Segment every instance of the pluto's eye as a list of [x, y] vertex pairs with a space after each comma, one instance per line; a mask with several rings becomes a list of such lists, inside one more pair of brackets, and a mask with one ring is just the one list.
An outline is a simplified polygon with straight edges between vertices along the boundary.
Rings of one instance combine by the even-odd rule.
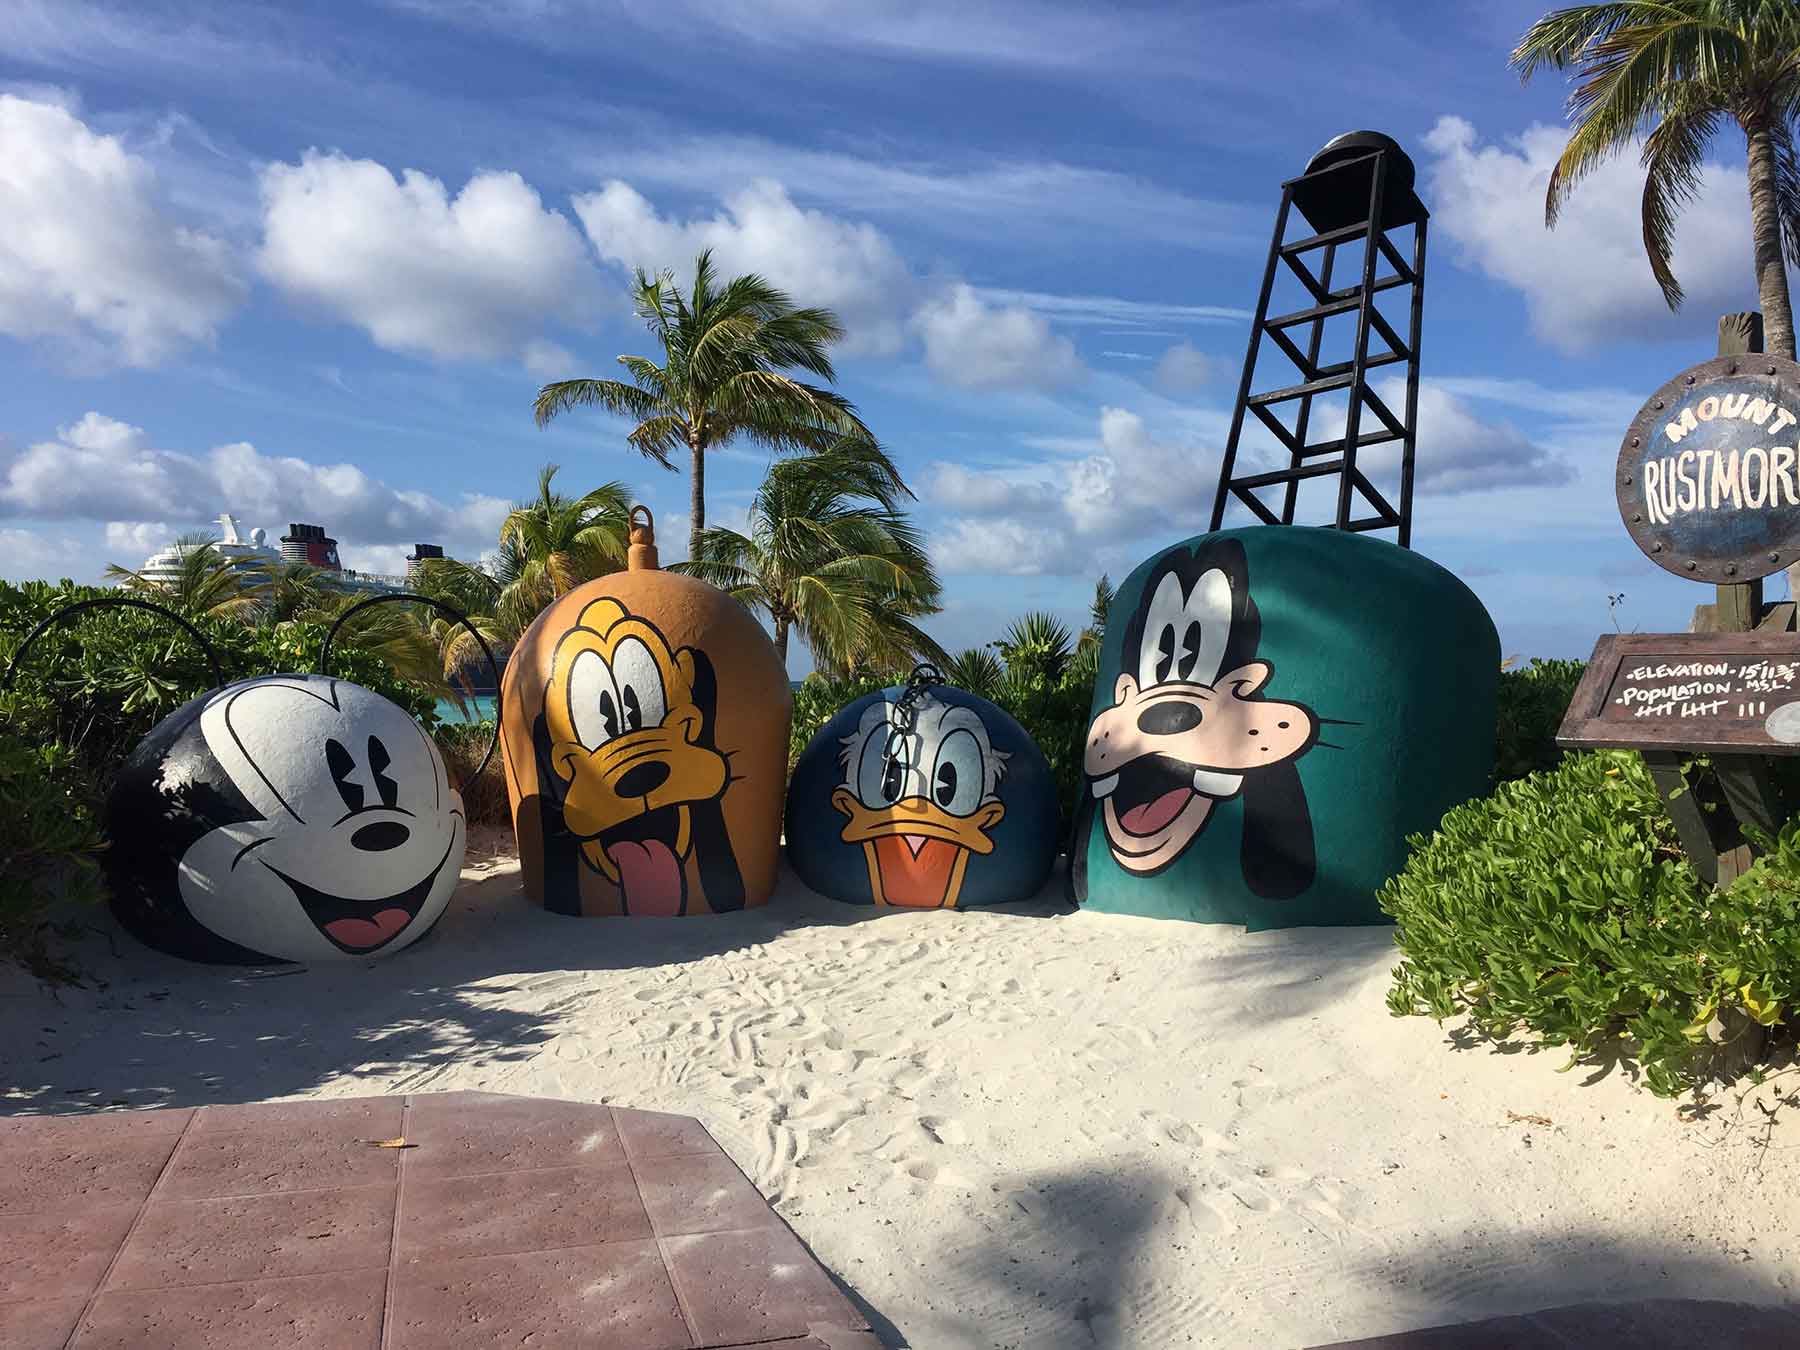
[[352, 755], [344, 745], [335, 739], [328, 739], [326, 743], [326, 758], [333, 781], [348, 811], [353, 813], [362, 809], [365, 794], [363, 786], [349, 780], [356, 768]]
[[567, 686], [567, 696], [570, 720], [576, 738], [587, 750], [594, 750], [619, 735], [621, 728], [620, 703], [611, 669], [597, 651], [588, 649], [579, 652], [571, 666]]
[[628, 637], [619, 642], [613, 654], [612, 667], [620, 698], [623, 730], [627, 732], [660, 725], [666, 712], [666, 699], [659, 667], [647, 646], [636, 637]]
[[370, 736], [368, 746], [369, 764], [374, 783], [383, 805], [391, 808], [397, 804], [398, 786], [394, 779], [385, 773], [391, 763], [391, 758], [385, 746], [378, 737]]

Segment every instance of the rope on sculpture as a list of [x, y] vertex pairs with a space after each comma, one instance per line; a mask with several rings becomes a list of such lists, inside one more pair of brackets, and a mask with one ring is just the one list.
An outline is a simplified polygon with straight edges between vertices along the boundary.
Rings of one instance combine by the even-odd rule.
[[884, 781], [896, 761], [900, 762], [902, 769], [906, 767], [903, 753], [910, 739], [916, 722], [918, 701], [934, 686], [947, 683], [944, 674], [933, 663], [923, 662], [914, 666], [900, 697], [895, 703], [890, 718], [890, 728], [883, 750], [882, 773]]

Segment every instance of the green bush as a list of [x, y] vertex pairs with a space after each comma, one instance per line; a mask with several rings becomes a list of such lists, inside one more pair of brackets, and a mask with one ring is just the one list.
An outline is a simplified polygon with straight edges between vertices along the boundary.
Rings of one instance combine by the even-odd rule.
[[1573, 1062], [1618, 1054], [1641, 1065], [1647, 1087], [1661, 1096], [1701, 1087], [1709, 1075], [1708, 1021], [1746, 1017], [1770, 1026], [1785, 1019], [1800, 984], [1800, 825], [1790, 825], [1769, 855], [1725, 891], [1707, 891], [1681, 853], [1665, 808], [1640, 758], [1629, 751], [1570, 754], [1557, 768], [1502, 784], [1493, 795], [1452, 809], [1433, 836], [1415, 838], [1407, 867], [1381, 891], [1380, 904], [1397, 921], [1396, 941], [1403, 955], [1388, 1001], [1394, 1015], [1468, 1016], [1478, 1032], [1502, 1040], [1528, 1029], [1544, 1044], [1570, 1046]]
[[1503, 782], [1557, 766], [1563, 755], [1553, 741], [1586, 666], [1582, 661], [1533, 659], [1526, 667], [1501, 672], [1498, 689], [1496, 751], [1496, 781]]
[[102, 843], [90, 803], [71, 786], [77, 779], [68, 769], [69, 750], [58, 745], [27, 745], [8, 727], [0, 730], [0, 955], [8, 954], [38, 974], [51, 977], [66, 975], [51, 958], [43, 942], [46, 917], [57, 902], [92, 903], [101, 895], [99, 874], [94, 855]]
[[494, 731], [492, 719], [472, 722], [447, 722], [439, 725], [433, 736], [445, 763], [449, 780], [462, 796], [468, 825], [510, 826], [511, 822], [510, 805], [501, 750], [497, 746], [478, 778], [473, 772], [487, 750]]

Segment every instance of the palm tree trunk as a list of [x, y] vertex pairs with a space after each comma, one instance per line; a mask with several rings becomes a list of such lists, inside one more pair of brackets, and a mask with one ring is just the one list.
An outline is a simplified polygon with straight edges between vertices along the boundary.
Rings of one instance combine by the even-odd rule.
[[1746, 126], [1749, 188], [1753, 234], [1754, 262], [1765, 331], [1765, 350], [1791, 360], [1796, 356], [1794, 324], [1783, 253], [1776, 196], [1774, 152], [1766, 122], [1758, 120]]
[[701, 536], [705, 526], [704, 485], [704, 446], [696, 441], [690, 441], [691, 458], [690, 509], [690, 559], [698, 559]]
[[789, 620], [778, 615], [774, 617], [775, 643], [779, 654], [785, 667], [788, 650]]

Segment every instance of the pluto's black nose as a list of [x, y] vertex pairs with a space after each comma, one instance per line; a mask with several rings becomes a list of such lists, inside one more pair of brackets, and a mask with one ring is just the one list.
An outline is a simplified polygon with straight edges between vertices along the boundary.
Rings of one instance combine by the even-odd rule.
[[665, 762], [655, 760], [639, 762], [621, 775], [614, 786], [619, 797], [644, 797], [668, 780], [670, 770]]
[[407, 843], [410, 833], [406, 825], [393, 821], [368, 824], [355, 831], [351, 837], [352, 846], [363, 851], [376, 852], [389, 850]]

